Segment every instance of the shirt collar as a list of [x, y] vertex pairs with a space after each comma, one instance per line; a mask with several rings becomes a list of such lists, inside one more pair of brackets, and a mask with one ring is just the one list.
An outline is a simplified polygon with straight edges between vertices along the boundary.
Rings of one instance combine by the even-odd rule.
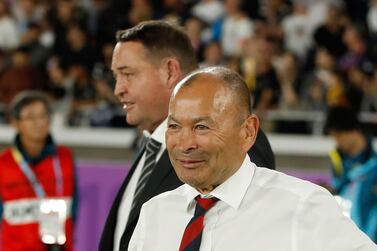
[[187, 206], [188, 210], [193, 202], [196, 196], [200, 195], [202, 197], [215, 197], [227, 204], [233, 208], [238, 209], [245, 195], [254, 175], [255, 171], [255, 164], [251, 162], [249, 157], [250, 156], [246, 155], [244, 160], [239, 169], [229, 178], [223, 183], [217, 187], [212, 191], [208, 194], [204, 195], [199, 192], [194, 188], [185, 183], [184, 188], [184, 193], [186, 198]]
[[15, 147], [20, 151], [24, 159], [29, 163], [35, 165], [49, 156], [57, 155], [56, 154], [56, 148], [53, 140], [50, 134], [47, 136], [45, 145], [41, 152], [39, 156], [33, 157], [29, 155], [28, 154], [24, 148], [21, 142], [20, 136], [18, 133], [15, 138], [14, 143]]
[[372, 143], [369, 139], [365, 148], [357, 154], [353, 156], [350, 155], [339, 150], [338, 150], [344, 158], [352, 163], [360, 163], [360, 164], [364, 163], [368, 160], [370, 159], [373, 154], [373, 150]]
[[150, 137], [159, 142], [162, 144], [161, 147], [162, 148], [166, 148], [165, 141], [165, 134], [167, 127], [167, 117], [154, 131], [152, 134], [146, 130], [143, 131], [143, 135], [148, 138], [150, 138]]

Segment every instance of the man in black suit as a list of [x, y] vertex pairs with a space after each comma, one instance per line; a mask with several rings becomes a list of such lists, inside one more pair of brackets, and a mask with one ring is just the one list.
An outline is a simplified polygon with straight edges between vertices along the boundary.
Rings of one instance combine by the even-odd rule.
[[[166, 191], [174, 189], [182, 184], [176, 175], [169, 160], [166, 149], [164, 136], [170, 96], [176, 84], [192, 71], [198, 68], [195, 54], [188, 37], [180, 28], [163, 21], [150, 21], [141, 23], [130, 29], [117, 32], [117, 42], [113, 55], [112, 70], [116, 79], [115, 95], [119, 98], [127, 114], [127, 122], [143, 130], [145, 135], [149, 138], [139, 153], [119, 191], [112, 206], [103, 231], [99, 247], [99, 251], [126, 250], [139, 216], [141, 205], [154, 196]], [[250, 149], [249, 154], [253, 162], [260, 166], [275, 169], [275, 162], [271, 147], [264, 133], [259, 131], [255, 145]]]

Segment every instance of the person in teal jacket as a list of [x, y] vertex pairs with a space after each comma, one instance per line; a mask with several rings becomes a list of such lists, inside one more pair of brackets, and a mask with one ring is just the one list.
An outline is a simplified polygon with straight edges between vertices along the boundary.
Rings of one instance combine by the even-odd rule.
[[336, 149], [332, 150], [329, 154], [331, 162], [332, 182], [331, 186], [334, 194], [338, 195], [344, 203], [341, 204], [348, 206], [348, 212], [351, 218], [361, 230], [365, 232], [373, 241], [377, 243], [377, 154], [373, 147], [371, 138], [366, 135], [361, 127], [356, 114], [351, 109], [344, 107], [334, 107], [329, 110], [325, 126], [325, 129], [336, 142]]

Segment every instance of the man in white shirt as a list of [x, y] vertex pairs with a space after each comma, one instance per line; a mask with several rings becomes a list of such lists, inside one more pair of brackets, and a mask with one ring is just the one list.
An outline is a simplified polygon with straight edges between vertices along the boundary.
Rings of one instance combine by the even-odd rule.
[[309, 50], [312, 46], [312, 34], [315, 27], [310, 18], [307, 8], [306, 4], [301, 2], [294, 2], [294, 12], [285, 18], [282, 23], [282, 28], [284, 32], [284, 40], [285, 48], [289, 51], [293, 53], [303, 62], [305, 61], [307, 54]]
[[253, 250], [274, 251], [278, 250], [317, 251], [377, 250], [375, 244], [354, 225], [351, 220], [344, 216], [331, 194], [325, 189], [305, 181], [274, 171], [258, 167], [247, 157], [247, 150], [254, 144], [259, 124], [258, 118], [251, 113], [249, 96], [246, 85], [239, 75], [226, 68], [214, 67], [200, 70], [193, 73], [180, 82], [174, 91], [170, 101], [166, 139], [166, 144], [171, 162], [178, 176], [185, 184], [172, 191], [160, 194], [144, 204], [128, 250], [146, 251], [207, 250], [225, 251], [234, 250]]
[[224, 55], [229, 57], [234, 56], [241, 56], [243, 52], [243, 45], [245, 41], [253, 35], [254, 31], [254, 24], [250, 18], [245, 14], [242, 8], [242, 0], [225, 0], [225, 15], [222, 22], [220, 40]]

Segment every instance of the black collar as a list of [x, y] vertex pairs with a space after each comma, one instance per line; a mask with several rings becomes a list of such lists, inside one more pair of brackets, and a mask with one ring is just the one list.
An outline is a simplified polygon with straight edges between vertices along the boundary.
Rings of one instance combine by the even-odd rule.
[[15, 146], [20, 152], [26, 161], [30, 164], [35, 165], [37, 164], [51, 155], [56, 155], [56, 147], [50, 134], [47, 136], [45, 145], [38, 157], [33, 157], [27, 154], [26, 150], [24, 148], [21, 143], [20, 136], [18, 133], [15, 138], [14, 144]]

